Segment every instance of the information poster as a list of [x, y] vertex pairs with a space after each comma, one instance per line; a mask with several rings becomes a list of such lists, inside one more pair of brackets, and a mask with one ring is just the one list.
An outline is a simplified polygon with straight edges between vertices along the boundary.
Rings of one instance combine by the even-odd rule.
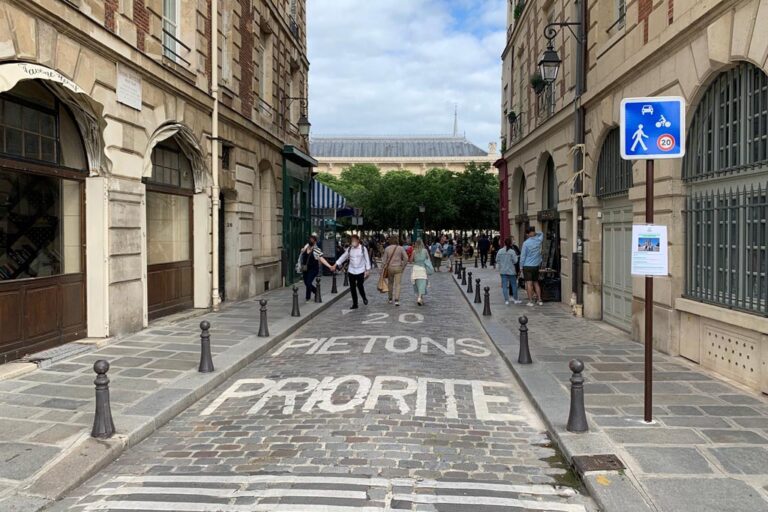
[[140, 111], [142, 107], [142, 84], [140, 75], [127, 68], [118, 64], [117, 67], [117, 100], [121, 103]]
[[668, 248], [667, 227], [658, 225], [633, 225], [632, 234], [632, 243], [631, 274], [641, 276], [668, 276], [669, 272], [668, 263]]

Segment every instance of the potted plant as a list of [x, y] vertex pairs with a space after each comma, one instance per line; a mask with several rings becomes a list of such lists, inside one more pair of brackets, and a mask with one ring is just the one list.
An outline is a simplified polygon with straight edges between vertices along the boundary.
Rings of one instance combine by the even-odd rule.
[[546, 83], [540, 73], [538, 72], [533, 73], [530, 78], [530, 82], [531, 86], [536, 94], [540, 94], [546, 88]]
[[519, 0], [515, 6], [514, 9], [513, 14], [514, 20], [518, 20], [522, 14], [523, 10], [524, 10], [525, 4], [524, 0]]
[[507, 113], [507, 119], [510, 124], [514, 123], [516, 120], [517, 119], [517, 115], [515, 111], [513, 110], [512, 110]]

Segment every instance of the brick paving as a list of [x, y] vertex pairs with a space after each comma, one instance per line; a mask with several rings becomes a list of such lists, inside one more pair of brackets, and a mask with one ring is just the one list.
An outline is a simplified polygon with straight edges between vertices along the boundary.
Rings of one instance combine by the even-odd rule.
[[259, 358], [54, 506], [49, 510], [302, 510], [419, 510], [444, 511], [489, 510], [557, 510], [569, 512], [595, 510], [591, 500], [583, 494], [552, 445], [543, 425], [447, 274], [442, 273], [434, 277], [425, 307], [416, 306], [409, 286], [404, 289], [402, 308], [392, 306], [368, 284], [370, 304], [350, 313], [347, 298], [302, 328], [267, 355]]
[[534, 361], [539, 371], [549, 373], [566, 388], [570, 374], [567, 364], [570, 359], [578, 358], [585, 362], [585, 396], [592, 431], [603, 431], [614, 444], [621, 458], [659, 510], [768, 511], [768, 397], [727, 381], [680, 357], [671, 357], [654, 350], [654, 424], [643, 423], [643, 345], [630, 339], [629, 335], [602, 322], [575, 318], [563, 304], [547, 303], [543, 306], [503, 305], [498, 276], [494, 269], [470, 269], [486, 283], [492, 283], [493, 318], [515, 333], [519, 330], [518, 317], [524, 314], [528, 317], [529, 339]]

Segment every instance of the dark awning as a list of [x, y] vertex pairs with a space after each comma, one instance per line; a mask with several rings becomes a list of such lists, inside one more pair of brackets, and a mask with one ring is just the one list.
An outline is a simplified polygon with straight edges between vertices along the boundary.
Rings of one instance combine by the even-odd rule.
[[288, 160], [293, 162], [302, 167], [317, 167], [319, 162], [293, 145], [285, 145], [282, 152], [284, 157]]

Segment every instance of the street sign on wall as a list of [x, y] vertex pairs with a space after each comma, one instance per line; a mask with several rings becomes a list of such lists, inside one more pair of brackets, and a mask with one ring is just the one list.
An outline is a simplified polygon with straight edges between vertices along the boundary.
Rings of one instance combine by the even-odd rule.
[[624, 98], [621, 103], [620, 122], [621, 155], [624, 160], [646, 159], [683, 158], [685, 151], [685, 100], [680, 97], [644, 97], [640, 98]]

